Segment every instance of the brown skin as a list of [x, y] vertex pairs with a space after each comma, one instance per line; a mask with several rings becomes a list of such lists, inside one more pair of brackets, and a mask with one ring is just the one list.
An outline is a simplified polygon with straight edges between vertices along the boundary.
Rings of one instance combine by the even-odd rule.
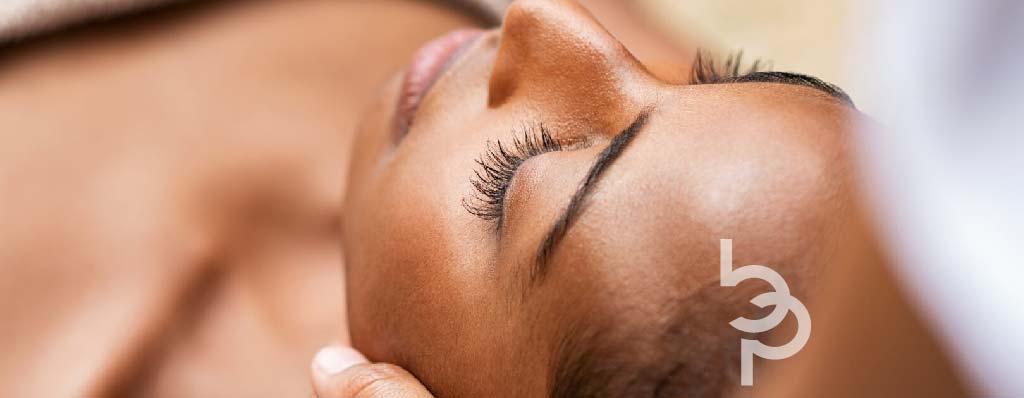
[[[335, 0], [249, 1], [191, 1], [164, 11], [100, 23], [0, 48], [0, 313], [0, 396], [308, 396], [307, 360], [322, 343], [347, 338], [342, 285], [339, 219], [353, 133], [373, 93], [428, 39], [474, 22], [458, 12], [423, 0], [339, 1]], [[682, 53], [626, 20], [622, 1], [592, 0], [629, 40], [662, 44], [648, 48], [652, 58], [669, 58]]]
[[821, 281], [820, 294], [808, 309], [815, 315], [813, 344], [808, 344], [800, 355], [773, 365], [770, 373], [766, 373], [754, 390], [743, 395], [772, 398], [807, 397], [951, 397], [984, 396], [983, 392], [974, 390], [948, 354], [935, 333], [892, 270], [893, 263], [884, 250], [885, 244], [877, 240], [876, 226], [882, 224], [876, 221], [862, 199], [858, 198], [850, 213], [851, 222], [845, 223], [841, 232], [844, 244], [831, 261], [829, 271]]
[[[4, 320], [0, 333], [0, 396], [308, 396], [304, 363], [319, 344], [344, 335], [339, 286], [337, 231], [333, 227], [348, 162], [348, 135], [361, 115], [365, 100], [424, 40], [471, 22], [462, 15], [418, 1], [295, 1], [197, 2], [166, 12], [98, 25], [2, 49], [0, 69], [0, 237], [0, 312]], [[679, 81], [689, 50], [679, 51], [639, 28], [620, 0], [594, 0], [585, 2], [650, 69], [668, 80]], [[788, 87], [766, 90], [772, 101], [806, 94], [806, 90]], [[688, 228], [696, 247], [686, 258], [710, 255], [713, 249]], [[494, 356], [461, 375], [472, 381], [480, 369], [494, 367]], [[440, 355], [431, 351], [420, 362], [437, 362]], [[730, 91], [723, 87], [701, 87], [697, 92]], [[603, 204], [590, 209], [584, 217], [594, 219]], [[750, 261], [765, 261], [763, 246]], [[779, 396], [800, 396], [784, 388]], [[661, 66], [667, 59], [682, 67]], [[623, 172], [621, 163], [608, 176]], [[492, 378], [495, 369], [479, 373]], [[605, 244], [621, 236], [609, 234]], [[451, 370], [430, 380], [447, 378]], [[687, 159], [675, 152], [670, 159]]]
[[[671, 302], [696, 294], [701, 287], [718, 283], [718, 239], [735, 239], [737, 264], [760, 263], [775, 266], [805, 284], [835, 246], [844, 208], [849, 204], [847, 151], [843, 143], [849, 129], [851, 110], [823, 93], [806, 88], [775, 84], [677, 85], [654, 76], [581, 7], [570, 1], [519, 1], [508, 11], [503, 29], [487, 35], [443, 74], [424, 99], [408, 136], [396, 143], [392, 121], [399, 84], [393, 83], [364, 122], [356, 142], [343, 225], [346, 253], [350, 327], [353, 344], [372, 360], [398, 363], [419, 377], [437, 396], [545, 396], [551, 387], [549, 378], [556, 343], [574, 326], [612, 324], [629, 331], [655, 330]], [[531, 158], [519, 169], [508, 192], [504, 224], [497, 235], [494, 222], [474, 217], [460, 203], [474, 193], [471, 182], [476, 160], [492, 140], [511, 140], [514, 128], [541, 122], [557, 140], [586, 145]], [[599, 152], [643, 111], [651, 113], [648, 124], [600, 182], [581, 215], [552, 256], [546, 281], [526, 291], [524, 277], [542, 239]], [[653, 348], [656, 337], [636, 333], [631, 346]]]
[[338, 222], [352, 134], [369, 97], [428, 39], [473, 22], [456, 12], [422, 1], [197, 1], [144, 16], [83, 28], [0, 50], [0, 319], [0, 396], [293, 396], [309, 396], [307, 361], [321, 344], [346, 337]]

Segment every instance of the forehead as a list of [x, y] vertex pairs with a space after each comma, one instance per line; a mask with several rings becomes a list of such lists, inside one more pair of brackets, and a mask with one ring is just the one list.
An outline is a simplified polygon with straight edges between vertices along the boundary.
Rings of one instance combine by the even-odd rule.
[[730, 238], [759, 245], [758, 257], [750, 262], [790, 261], [820, 233], [818, 229], [836, 210], [832, 199], [845, 187], [844, 137], [848, 122], [846, 107], [813, 89], [775, 84], [736, 84], [679, 87], [664, 96], [653, 110], [648, 125], [607, 172], [553, 259], [553, 264], [564, 263], [568, 273], [591, 275], [591, 280], [611, 288], [643, 287], [642, 291], [656, 291], [659, 284], [668, 292], [697, 287], [717, 278], [718, 239]]

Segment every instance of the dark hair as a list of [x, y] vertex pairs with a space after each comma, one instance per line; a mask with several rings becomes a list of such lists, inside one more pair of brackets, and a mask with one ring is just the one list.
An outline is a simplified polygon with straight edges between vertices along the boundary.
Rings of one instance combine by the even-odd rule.
[[851, 107], [856, 108], [855, 104], [846, 92], [839, 87], [815, 77], [799, 73], [789, 72], [771, 71], [771, 63], [756, 59], [744, 68], [743, 52], [738, 50], [720, 61], [716, 61], [715, 57], [706, 51], [698, 50], [690, 71], [690, 84], [766, 83], [785, 84], [808, 87], [822, 92]]
[[765, 290], [763, 285], [753, 283], [732, 287], [720, 287], [716, 283], [699, 288], [696, 292], [672, 302], [664, 322], [637, 327], [635, 323], [605, 319], [582, 326], [567, 333], [558, 345], [549, 380], [550, 394], [552, 398], [643, 397], [720, 397], [739, 384], [740, 338], [758, 339], [758, 335], [739, 332], [727, 323], [739, 316], [755, 319], [766, 315], [766, 311], [749, 303], [750, 298]]
[[[618, 316], [593, 312], [570, 328], [556, 344], [548, 381], [550, 397], [558, 398], [632, 398], [720, 397], [739, 387], [740, 348], [741, 338], [761, 340], [769, 336], [739, 332], [728, 323], [740, 316], [752, 319], [764, 318], [773, 307], [759, 308], [749, 302], [751, 298], [768, 290], [767, 284], [751, 282], [734, 287], [720, 287], [717, 280], [680, 295], [652, 314], [650, 310], [617, 312]], [[766, 71], [771, 66], [759, 59], [743, 67], [742, 52], [733, 53], [720, 62], [705, 52], [698, 52], [690, 72], [690, 84], [772, 83], [796, 85], [815, 89], [846, 105], [855, 106], [848, 95], [838, 87], [814, 77], [795, 73]], [[801, 291], [807, 270], [802, 268], [784, 271], [795, 284], [790, 287], [795, 291]]]

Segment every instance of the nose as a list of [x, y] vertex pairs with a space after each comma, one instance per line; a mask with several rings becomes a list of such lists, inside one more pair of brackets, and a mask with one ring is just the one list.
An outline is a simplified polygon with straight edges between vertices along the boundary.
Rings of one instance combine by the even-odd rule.
[[519, 101], [525, 101], [535, 108], [551, 110], [586, 120], [591, 125], [618, 126], [630, 111], [639, 111], [643, 103], [642, 98], [653, 78], [623, 45], [598, 23], [589, 12], [574, 0], [519, 0], [507, 10], [502, 31], [502, 39], [489, 82], [488, 105], [493, 108]]

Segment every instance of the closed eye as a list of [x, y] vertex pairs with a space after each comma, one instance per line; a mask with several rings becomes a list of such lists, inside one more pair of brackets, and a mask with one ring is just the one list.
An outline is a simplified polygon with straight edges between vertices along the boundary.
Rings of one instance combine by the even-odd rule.
[[500, 230], [503, 224], [507, 191], [518, 168], [528, 159], [545, 153], [564, 150], [563, 145], [554, 139], [544, 127], [528, 128], [520, 134], [514, 134], [511, 144], [506, 144], [500, 140], [487, 143], [487, 151], [476, 160], [478, 166], [470, 180], [476, 192], [470, 197], [463, 199], [462, 205], [470, 213], [484, 220], [494, 221], [496, 230]]

